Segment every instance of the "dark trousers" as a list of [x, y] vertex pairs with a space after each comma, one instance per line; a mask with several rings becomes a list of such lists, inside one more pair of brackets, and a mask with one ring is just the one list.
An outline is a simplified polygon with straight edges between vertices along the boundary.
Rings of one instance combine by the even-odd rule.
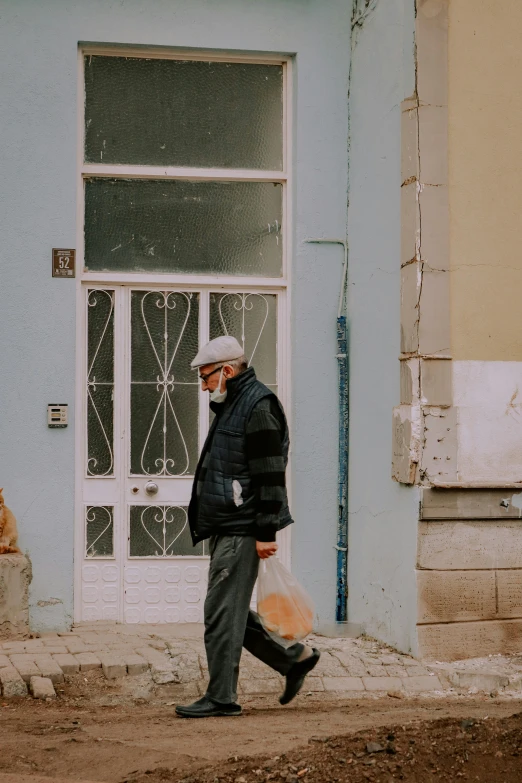
[[258, 574], [259, 560], [256, 549], [256, 541], [252, 536], [228, 536], [212, 537], [210, 544], [211, 556], [208, 589], [204, 607], [205, 643], [210, 678], [206, 696], [216, 703], [228, 704], [236, 701], [240, 658], [243, 647], [260, 660], [284, 676], [305, 648], [299, 643], [286, 648], [275, 640], [265, 631], [257, 615], [249, 609], [252, 594]]

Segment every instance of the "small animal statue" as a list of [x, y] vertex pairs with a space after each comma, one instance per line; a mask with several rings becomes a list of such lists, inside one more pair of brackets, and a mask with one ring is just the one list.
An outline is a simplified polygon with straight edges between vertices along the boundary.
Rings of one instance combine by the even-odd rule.
[[3, 489], [0, 489], [0, 554], [15, 553], [20, 553], [21, 551], [16, 545], [18, 536], [17, 525], [15, 516], [5, 504], [3, 494]]

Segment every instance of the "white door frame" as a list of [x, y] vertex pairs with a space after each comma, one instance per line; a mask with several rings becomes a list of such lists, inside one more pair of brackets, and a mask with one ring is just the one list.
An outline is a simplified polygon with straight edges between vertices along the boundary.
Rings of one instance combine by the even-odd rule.
[[[158, 288], [184, 290], [277, 293], [277, 358], [279, 395], [285, 407], [291, 430], [290, 347], [290, 317], [291, 297], [290, 278], [292, 251], [292, 182], [291, 178], [292, 144], [292, 58], [275, 55], [262, 56], [245, 53], [220, 54], [209, 52], [150, 50], [138, 50], [89, 46], [78, 49], [78, 125], [77, 148], [77, 224], [76, 335], [75, 460], [74, 583], [74, 621], [82, 621], [82, 566], [85, 562], [85, 504], [84, 493], [86, 462], [86, 387], [85, 380], [87, 325], [86, 316], [86, 288], [115, 289], [126, 287], [154, 290]], [[85, 164], [83, 160], [84, 140], [84, 56], [90, 54], [144, 58], [205, 60], [283, 65], [283, 171], [185, 168], [181, 167], [132, 166]], [[239, 277], [216, 275], [196, 275], [88, 272], [84, 270], [84, 179], [91, 177], [129, 178], [277, 182], [283, 186], [282, 213], [283, 257], [283, 274], [281, 278]], [[122, 466], [127, 462], [122, 452], [124, 439], [116, 437], [116, 429], [124, 427], [122, 402], [115, 393], [115, 418], [114, 459], [118, 461], [121, 483], [125, 483]], [[126, 524], [124, 517], [127, 500], [122, 497], [120, 504], [120, 524], [114, 524], [115, 554], [125, 537], [119, 527]], [[290, 529], [280, 535], [281, 559], [290, 567]], [[200, 449], [208, 421], [208, 411], [200, 404]], [[118, 307], [114, 336], [122, 330], [125, 308]], [[124, 373], [122, 351], [115, 350], [115, 373]], [[120, 596], [118, 621], [123, 621], [123, 597]], [[288, 490], [291, 499], [291, 472], [288, 470]], [[123, 591], [123, 571], [119, 576], [119, 589]], [[208, 324], [201, 324], [201, 330], [208, 328]]]

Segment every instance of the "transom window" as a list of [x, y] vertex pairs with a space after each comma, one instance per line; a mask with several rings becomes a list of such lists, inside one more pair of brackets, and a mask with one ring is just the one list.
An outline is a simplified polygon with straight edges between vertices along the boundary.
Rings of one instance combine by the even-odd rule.
[[284, 256], [283, 231], [285, 207], [283, 65], [113, 56], [90, 54], [84, 57], [85, 99], [84, 132], [85, 244], [85, 271], [146, 273], [207, 274], [282, 278]]
[[283, 66], [279, 64], [234, 63], [191, 60], [87, 55], [85, 61], [85, 161], [89, 163], [258, 169], [282, 171], [283, 167]]

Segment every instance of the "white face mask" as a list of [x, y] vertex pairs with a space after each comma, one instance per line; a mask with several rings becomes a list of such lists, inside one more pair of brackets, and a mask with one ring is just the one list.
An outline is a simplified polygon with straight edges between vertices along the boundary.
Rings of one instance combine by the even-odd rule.
[[217, 403], [223, 403], [227, 396], [227, 388], [221, 393], [221, 386], [224, 366], [223, 366], [220, 373], [219, 380], [218, 384], [215, 390], [211, 392], [210, 397], [210, 401]]

